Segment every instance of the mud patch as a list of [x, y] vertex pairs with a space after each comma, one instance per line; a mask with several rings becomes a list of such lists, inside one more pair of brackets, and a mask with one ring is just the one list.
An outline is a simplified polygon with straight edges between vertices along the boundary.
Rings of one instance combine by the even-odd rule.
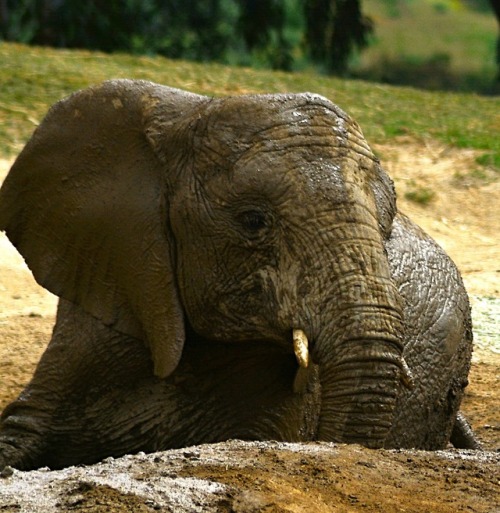
[[15, 471], [0, 482], [0, 511], [47, 513], [59, 511], [115, 512], [130, 511], [145, 512], [160, 511], [181, 513], [188, 512], [328, 512], [332, 511], [393, 513], [407, 511], [414, 513], [500, 512], [498, 472], [500, 454], [450, 450], [437, 452], [369, 450], [361, 447], [320, 443], [298, 444], [230, 441], [222, 444], [207, 445], [147, 455], [128, 456], [87, 467], [74, 467], [58, 471], [41, 470], [29, 472]]

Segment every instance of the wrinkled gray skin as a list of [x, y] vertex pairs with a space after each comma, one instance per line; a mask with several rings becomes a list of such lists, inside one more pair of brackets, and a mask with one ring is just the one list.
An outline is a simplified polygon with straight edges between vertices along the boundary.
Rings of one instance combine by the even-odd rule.
[[[472, 338], [467, 295], [454, 264], [428, 236], [396, 210], [393, 186], [366, 143], [357, 124], [327, 99], [311, 94], [244, 96], [216, 100], [146, 82], [119, 80], [81, 91], [54, 106], [16, 161], [0, 192], [0, 225], [24, 257], [39, 283], [61, 297], [52, 339], [25, 391], [2, 414], [0, 433], [0, 464], [28, 469], [46, 465], [56, 468], [141, 450], [151, 451], [229, 439], [320, 440], [360, 443], [370, 447], [443, 448], [450, 439], [458, 446], [475, 447], [475, 442], [458, 410], [469, 371]], [[313, 364], [299, 369], [292, 347], [292, 329], [303, 329], [309, 340]]]

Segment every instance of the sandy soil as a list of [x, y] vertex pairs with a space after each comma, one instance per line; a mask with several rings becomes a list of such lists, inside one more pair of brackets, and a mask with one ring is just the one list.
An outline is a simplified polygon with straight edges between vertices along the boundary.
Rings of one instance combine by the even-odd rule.
[[[174, 451], [157, 457], [157, 467], [153, 470], [150, 458], [136, 457], [128, 466], [136, 473], [129, 479], [152, 480], [149, 492], [112, 479], [100, 481], [88, 476], [115, 472], [121, 460], [111, 463], [111, 471], [95, 466], [84, 480], [81, 474], [62, 475], [57, 473], [15, 473], [0, 480], [0, 511], [232, 511], [236, 512], [267, 511], [459, 512], [500, 512], [499, 466], [500, 462], [500, 336], [498, 329], [500, 318], [500, 246], [498, 242], [500, 183], [489, 180], [488, 170], [479, 178], [470, 172], [479, 167], [473, 162], [477, 152], [447, 148], [437, 143], [403, 139], [394, 144], [375, 147], [386, 169], [395, 181], [400, 208], [431, 234], [453, 258], [461, 271], [471, 297], [476, 330], [476, 346], [471, 374], [463, 409], [488, 452], [482, 455], [452, 451], [443, 453], [370, 451], [355, 446], [323, 447], [319, 450], [278, 447], [274, 444], [236, 446], [230, 456], [231, 443], [213, 448], [201, 448], [201, 456], [193, 458]], [[17, 395], [28, 380], [49, 339], [57, 300], [37, 285], [22, 260], [4, 236], [0, 233], [0, 410]], [[183, 509], [164, 494], [162, 500], [147, 498], [159, 487], [155, 480], [161, 475], [172, 478], [172, 489], [198, 498]], [[32, 491], [47, 495], [52, 482], [64, 483], [58, 491], [59, 506], [42, 505], [39, 510], [29, 502]], [[435, 195], [428, 205], [405, 200], [405, 193], [426, 188]], [[190, 495], [182, 486], [186, 477], [201, 481], [204, 494], [196, 490]], [[184, 458], [185, 465], [168, 471], [170, 458]], [[0, 161], [0, 182], [9, 167], [8, 161]], [[217, 450], [227, 454], [219, 463], [213, 463]], [[222, 487], [210, 491], [207, 482]], [[217, 502], [209, 506], [209, 496]]]

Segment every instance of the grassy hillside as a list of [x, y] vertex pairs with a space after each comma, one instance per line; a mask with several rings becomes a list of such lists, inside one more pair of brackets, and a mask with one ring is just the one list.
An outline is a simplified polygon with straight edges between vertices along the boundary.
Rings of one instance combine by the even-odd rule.
[[0, 155], [11, 156], [18, 153], [51, 104], [75, 90], [106, 79], [122, 77], [146, 79], [168, 85], [210, 95], [223, 95], [256, 92], [312, 91], [326, 96], [341, 106], [360, 123], [369, 141], [382, 142], [403, 134], [421, 138], [435, 138], [452, 145], [483, 150], [482, 164], [494, 164], [500, 168], [500, 100], [492, 97], [419, 91], [411, 88], [383, 86], [367, 82], [335, 79], [308, 74], [290, 74], [175, 61], [162, 58], [136, 57], [125, 55], [108, 55], [83, 51], [58, 50], [3, 43], [0, 47]]
[[361, 55], [354, 68], [355, 72], [374, 78], [385, 79], [395, 83], [411, 83], [433, 88], [455, 88], [479, 90], [485, 91], [491, 88], [496, 73], [495, 58], [496, 39], [498, 30], [496, 21], [492, 11], [486, 2], [484, 10], [474, 9], [467, 2], [455, 0], [363, 0], [363, 11], [373, 19], [375, 26], [375, 34], [371, 45]]

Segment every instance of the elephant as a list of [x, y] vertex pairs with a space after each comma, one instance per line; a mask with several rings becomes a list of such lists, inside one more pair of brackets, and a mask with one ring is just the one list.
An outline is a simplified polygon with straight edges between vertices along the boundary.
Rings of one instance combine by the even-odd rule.
[[213, 98], [141, 80], [110, 80], [76, 92], [53, 105], [12, 166], [0, 191], [0, 226], [23, 257], [38, 283], [59, 297], [55, 328], [28, 386], [2, 413], [0, 428], [0, 465], [22, 469], [59, 468], [142, 451], [151, 452], [232, 439], [356, 443], [371, 448], [411, 448], [434, 450], [448, 446], [475, 448], [479, 445], [459, 408], [468, 379], [472, 347], [472, 332], [468, 297], [455, 264], [430, 237], [397, 209], [394, 185], [367, 143], [357, 123], [330, 100], [312, 93], [255, 94]]

